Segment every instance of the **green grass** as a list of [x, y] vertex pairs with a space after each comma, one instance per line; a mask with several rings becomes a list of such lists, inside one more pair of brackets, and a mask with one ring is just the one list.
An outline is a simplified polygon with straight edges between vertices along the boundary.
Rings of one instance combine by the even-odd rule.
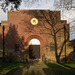
[[66, 66], [75, 67], [75, 64], [71, 64], [59, 63], [61, 64], [57, 63], [49, 63], [46, 65], [51, 66], [55, 66], [53, 67], [58, 66], [63, 66], [61, 67]]
[[57, 75], [75, 75], [75, 64], [67, 64], [61, 63], [63, 64], [53, 63], [48, 63], [47, 66], [52, 69], [53, 72]]
[[[44, 71], [45, 75], [75, 75], [75, 64], [64, 64], [63, 62], [62, 64], [58, 64], [58, 63], [48, 63], [48, 64], [46, 64], [48, 66], [48, 68], [43, 68], [42, 70]], [[0, 75], [15, 75], [15, 74], [12, 73], [16, 73], [16, 75], [23, 75], [21, 74], [23, 72], [23, 70], [21, 66], [26, 67], [26, 65], [22, 63], [0, 63]], [[36, 75], [35, 72], [33, 71], [31, 73], [29, 73], [29, 70], [27, 72], [25, 72], [25, 75]], [[40, 74], [37, 74], [40, 75]], [[34, 66], [35, 67], [35, 66]], [[39, 72], [38, 72], [39, 73]]]
[[0, 63], [0, 75], [4, 75], [10, 72], [10, 71], [14, 71], [20, 68], [21, 65], [24, 65], [21, 63]]

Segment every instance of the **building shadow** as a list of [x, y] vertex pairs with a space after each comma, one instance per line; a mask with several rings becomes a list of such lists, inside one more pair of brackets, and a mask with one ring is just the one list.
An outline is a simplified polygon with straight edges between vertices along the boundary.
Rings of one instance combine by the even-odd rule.
[[5, 46], [7, 58], [8, 60], [9, 58], [9, 62], [16, 62], [16, 60], [19, 61], [23, 61], [24, 57], [24, 56], [26, 52], [25, 46], [26, 44], [24, 40], [25, 40], [23, 36], [20, 36], [18, 33], [18, 29], [17, 31], [18, 27], [17, 29], [16, 25], [14, 25], [10, 24], [9, 29], [5, 37]]
[[2, 56], [2, 52], [3, 46], [3, 40], [1, 32], [0, 35], [0, 56]]
[[[5, 36], [4, 36], [5, 41], [4, 42], [5, 42], [4, 47], [5, 47], [5, 62], [18, 62], [19, 61], [19, 62], [25, 62], [26, 61], [26, 55], [29, 55], [29, 48], [26, 49], [25, 46], [27, 46], [27, 42], [25, 42], [25, 37], [24, 36], [20, 36], [20, 34], [18, 33], [19, 32], [18, 29], [16, 25], [12, 25], [11, 23], [9, 27], [7, 32], [5, 32]], [[3, 39], [2, 39], [2, 34], [0, 34], [0, 53], [1, 53], [1, 51], [3, 51]], [[31, 51], [31, 54], [34, 59], [36, 57], [33, 55], [34, 53]], [[30, 60], [29, 62], [31, 62]], [[0, 54], [1, 55], [1, 54]]]
[[19, 36], [16, 25], [12, 25], [12, 23], [9, 27], [9, 29], [6, 35], [5, 39], [6, 41], [5, 42], [7, 50], [8, 49], [12, 49], [10, 50], [14, 49], [15, 51], [15, 46], [16, 44], [20, 44], [20, 48], [22, 45], [24, 48], [24, 43], [23, 45], [24, 41], [24, 37], [23, 36], [21, 37]]
[[2, 50], [3, 46], [3, 40], [1, 32], [0, 34], [0, 52]]
[[0, 34], [0, 62], [2, 62], [3, 58], [3, 40], [1, 32]]

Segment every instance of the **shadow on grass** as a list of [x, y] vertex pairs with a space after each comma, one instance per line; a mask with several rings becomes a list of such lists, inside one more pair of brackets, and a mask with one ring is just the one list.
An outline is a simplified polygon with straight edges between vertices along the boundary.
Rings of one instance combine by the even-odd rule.
[[40, 71], [35, 72], [33, 69], [31, 72], [27, 71], [24, 75], [42, 75]]
[[12, 73], [9, 75], [12, 75], [14, 72], [15, 71], [20, 68], [20, 66], [23, 64], [21, 63], [0, 63], [0, 75], [8, 75], [8, 73]]
[[[17, 73], [18, 75], [22, 75], [23, 71], [21, 68], [18, 67], [14, 69], [13, 69], [10, 71], [6, 75], [15, 75], [16, 71], [19, 70], [18, 73]], [[20, 70], [19, 69], [20, 69]]]
[[31, 71], [31, 73], [27, 71], [24, 75], [38, 75], [33, 71]]
[[40, 60], [31, 59], [31, 60], [24, 64], [23, 67], [24, 68], [25, 68], [29, 69], [30, 67], [31, 66], [38, 63], [39, 61]]
[[70, 64], [68, 67], [68, 64], [65, 64], [61, 63], [61, 65], [67, 68], [75, 70], [75, 67], [71, 67]]
[[65, 65], [63, 65], [55, 63], [47, 63], [49, 64], [45, 64], [49, 67], [47, 68], [43, 68], [44, 73], [47, 75], [75, 75], [75, 70], [67, 67], [67, 65], [65, 68]]
[[[38, 63], [39, 60], [36, 60], [37, 61], [33, 60], [33, 61], [30, 61], [26, 63], [0, 63], [0, 75], [22, 75], [23, 74], [23, 69], [25, 68], [26, 69], [28, 70], [30, 67], [31, 66]], [[34, 62], [35, 61], [35, 62]]]

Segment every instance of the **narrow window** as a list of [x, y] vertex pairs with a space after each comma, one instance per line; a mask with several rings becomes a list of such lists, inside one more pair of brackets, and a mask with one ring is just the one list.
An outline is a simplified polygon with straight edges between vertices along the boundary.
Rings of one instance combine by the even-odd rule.
[[19, 51], [19, 44], [15, 44], [15, 51]]
[[54, 44], [52, 42], [50, 45], [50, 51], [54, 51]]

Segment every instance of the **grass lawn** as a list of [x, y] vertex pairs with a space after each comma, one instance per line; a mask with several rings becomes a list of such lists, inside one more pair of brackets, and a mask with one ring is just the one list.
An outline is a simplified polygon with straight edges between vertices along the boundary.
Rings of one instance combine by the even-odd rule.
[[23, 63], [0, 63], [0, 75], [6, 75], [8, 73], [12, 71], [12, 73], [16, 70], [20, 68], [21, 65], [23, 65]]
[[[41, 69], [45, 73], [45, 75], [75, 75], [75, 64], [58, 64], [58, 63], [48, 63], [48, 64], [46, 64], [48, 66], [48, 68], [44, 68], [44, 67]], [[0, 63], [0, 75], [22, 75], [25, 70], [25, 68], [23, 72], [22, 66], [24, 68], [25, 66], [28, 66], [26, 64], [23, 64], [23, 63]], [[31, 74], [29, 73], [29, 69], [28, 70], [26, 70], [26, 72], [24, 73], [24, 75], [37, 75], [37, 74], [34, 73], [35, 71], [34, 71], [35, 69], [31, 72]], [[39, 65], [36, 66], [39, 68]], [[35, 68], [35, 65], [33, 65], [34, 67]], [[38, 75], [41, 75], [41, 73], [39, 74]], [[27, 74], [25, 74], [27, 72]], [[38, 72], [39, 73], [39, 71]], [[14, 74], [14, 73], [16, 73]], [[30, 64], [30, 63], [29, 64]], [[42, 64], [41, 65], [42, 65]], [[45, 64], [44, 64], [45, 65]], [[37, 70], [36, 71], [37, 71]], [[40, 72], [41, 72], [41, 71]]]
[[47, 66], [52, 69], [53, 73], [54, 71], [56, 75], [75, 75], [75, 64], [67, 64], [61, 63], [63, 64], [53, 63], [48, 63]]

